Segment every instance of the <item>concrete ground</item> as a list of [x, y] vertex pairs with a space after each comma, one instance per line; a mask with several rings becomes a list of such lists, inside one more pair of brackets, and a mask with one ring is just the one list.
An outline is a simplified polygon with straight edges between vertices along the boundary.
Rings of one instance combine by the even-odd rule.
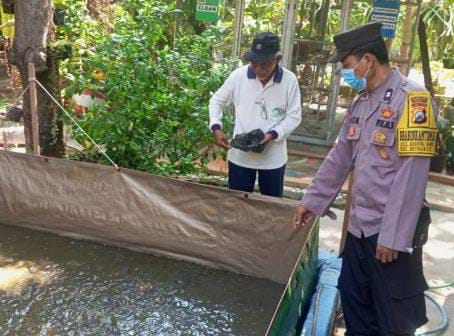
[[[432, 211], [432, 223], [429, 234], [430, 234], [429, 240], [424, 249], [424, 272], [429, 285], [436, 285], [454, 281], [454, 214], [436, 211]], [[335, 209], [338, 219], [334, 221], [326, 217], [321, 219], [320, 232], [320, 246], [330, 251], [337, 252], [339, 248], [339, 242], [344, 211]], [[454, 336], [454, 287], [430, 291], [430, 293], [447, 311], [451, 324], [445, 332], [439, 335]], [[431, 302], [427, 300], [427, 315], [430, 321], [422, 330], [430, 330], [437, 326], [441, 321], [441, 316], [435, 305]], [[344, 335], [345, 330], [341, 317], [333, 335], [338, 336]]]

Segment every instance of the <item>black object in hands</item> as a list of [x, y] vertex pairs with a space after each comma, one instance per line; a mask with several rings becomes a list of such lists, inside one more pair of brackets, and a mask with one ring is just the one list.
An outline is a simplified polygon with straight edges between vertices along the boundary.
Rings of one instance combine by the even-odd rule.
[[234, 138], [230, 143], [232, 147], [247, 152], [251, 151], [256, 153], [260, 153], [264, 150], [265, 146], [262, 142], [264, 140], [265, 136], [264, 132], [260, 129], [256, 129], [247, 133], [237, 134]]

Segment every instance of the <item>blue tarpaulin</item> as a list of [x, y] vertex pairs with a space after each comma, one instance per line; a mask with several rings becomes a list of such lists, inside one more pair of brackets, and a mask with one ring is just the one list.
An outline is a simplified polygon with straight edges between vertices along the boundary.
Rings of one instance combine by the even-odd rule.
[[321, 250], [319, 253], [319, 259], [318, 266], [319, 276], [317, 285], [311, 301], [311, 305], [300, 335], [305, 336], [329, 336], [332, 330], [337, 311], [339, 307], [340, 303], [339, 293], [337, 289], [337, 284], [341, 268], [341, 259], [335, 255], [327, 251]]

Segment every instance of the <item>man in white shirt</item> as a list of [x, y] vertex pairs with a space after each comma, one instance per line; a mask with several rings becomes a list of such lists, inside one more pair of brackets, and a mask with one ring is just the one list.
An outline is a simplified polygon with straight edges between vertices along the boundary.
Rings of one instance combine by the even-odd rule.
[[[229, 151], [228, 156], [229, 172], [228, 185], [230, 189], [248, 192], [253, 192], [256, 178], [258, 172], [260, 192], [265, 195], [282, 197], [285, 168], [288, 159], [286, 139], [297, 127], [301, 121], [301, 104], [300, 91], [297, 79], [293, 73], [279, 65], [282, 56], [280, 49], [278, 36], [268, 31], [257, 35], [254, 39], [251, 49], [245, 53], [244, 58], [252, 64], [238, 68], [232, 72], [220, 89], [212, 96], [209, 107], [210, 127], [214, 134], [216, 144]], [[233, 103], [235, 108], [235, 117], [234, 136], [251, 132], [259, 129], [263, 135], [261, 143], [265, 147], [250, 150], [246, 147], [231, 146], [222, 129], [223, 108]]]

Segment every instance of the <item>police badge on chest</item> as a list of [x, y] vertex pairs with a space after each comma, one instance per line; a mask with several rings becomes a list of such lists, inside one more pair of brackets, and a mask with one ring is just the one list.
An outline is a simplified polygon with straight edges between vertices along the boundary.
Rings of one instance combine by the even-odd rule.
[[395, 125], [395, 121], [389, 119], [395, 115], [394, 111], [389, 107], [387, 107], [382, 109], [380, 114], [376, 122], [376, 126], [388, 129], [394, 129]]

